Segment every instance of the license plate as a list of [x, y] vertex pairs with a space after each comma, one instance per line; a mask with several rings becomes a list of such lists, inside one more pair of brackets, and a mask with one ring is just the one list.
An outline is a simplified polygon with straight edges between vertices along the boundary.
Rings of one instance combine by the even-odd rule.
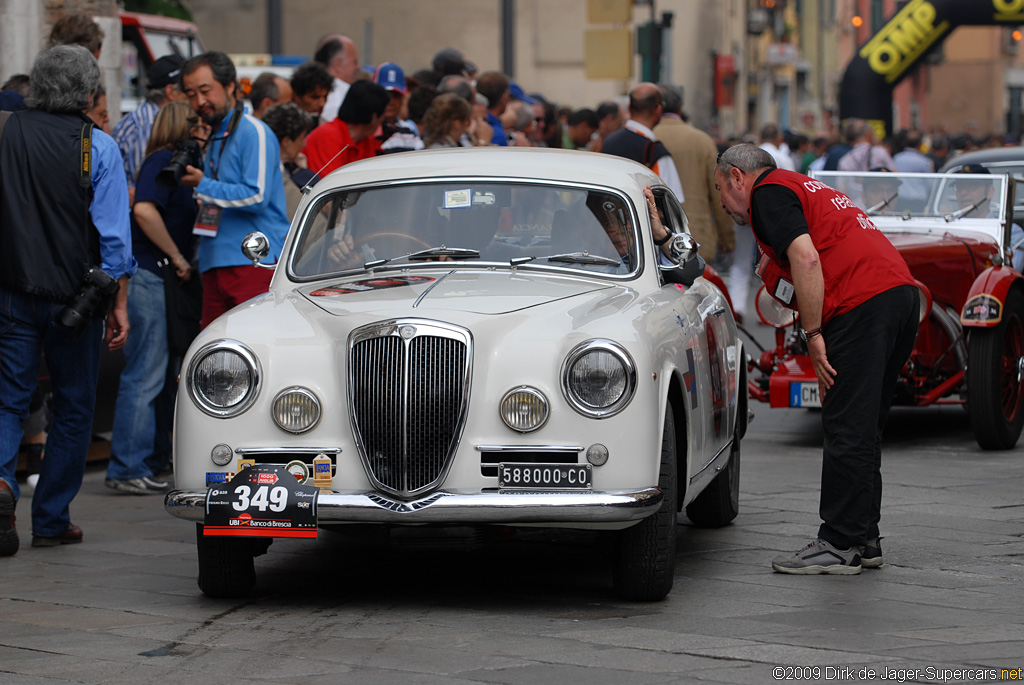
[[790, 407], [805, 407], [820, 408], [821, 406], [818, 383], [814, 382], [809, 383], [805, 382], [792, 382], [790, 385]]
[[503, 489], [528, 490], [589, 490], [592, 486], [592, 466], [588, 464], [542, 464], [520, 463], [500, 463], [499, 468], [499, 487]]

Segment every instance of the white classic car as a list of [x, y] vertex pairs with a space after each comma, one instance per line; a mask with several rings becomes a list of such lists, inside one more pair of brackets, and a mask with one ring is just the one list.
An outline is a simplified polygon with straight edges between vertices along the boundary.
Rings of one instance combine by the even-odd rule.
[[[471, 149], [417, 152], [379, 157], [345, 166], [321, 181], [299, 206], [268, 293], [237, 307], [208, 326], [193, 343], [182, 368], [174, 437], [176, 486], [164, 502], [171, 515], [197, 522], [200, 589], [211, 597], [248, 594], [256, 584], [253, 557], [265, 552], [272, 537], [316, 537], [318, 529], [348, 524], [564, 527], [614, 530], [613, 584], [622, 597], [639, 600], [661, 600], [673, 586], [678, 511], [702, 526], [723, 526], [737, 516], [740, 444], [747, 423], [746, 360], [727, 299], [706, 276], [678, 202], [654, 173], [640, 165], [611, 155], [524, 149]], [[649, 186], [667, 235], [656, 245], [644, 189]], [[266, 237], [253, 233], [242, 248], [256, 264], [267, 255]]]

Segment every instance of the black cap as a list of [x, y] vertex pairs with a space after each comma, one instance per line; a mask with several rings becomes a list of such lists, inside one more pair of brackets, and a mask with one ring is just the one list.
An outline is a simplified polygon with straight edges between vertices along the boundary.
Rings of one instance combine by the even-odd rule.
[[968, 163], [952, 173], [965, 174], [989, 174], [991, 173], [988, 168], [978, 163]]
[[[890, 178], [880, 177], [865, 177], [861, 180], [864, 184], [883, 183], [890, 186], [894, 185], [898, 187], [902, 182], [899, 178], [895, 177]], [[892, 174], [893, 170], [887, 167], [878, 166], [880, 167], [874, 167], [869, 170], [871, 172], [878, 172]]]
[[147, 71], [147, 78], [150, 89], [162, 89], [166, 86], [177, 82], [184, 62], [183, 58], [174, 54], [161, 57], [152, 64]]

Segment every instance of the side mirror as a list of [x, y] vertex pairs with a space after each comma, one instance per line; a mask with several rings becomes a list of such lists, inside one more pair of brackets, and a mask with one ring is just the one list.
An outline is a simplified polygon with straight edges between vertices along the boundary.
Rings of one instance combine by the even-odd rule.
[[276, 266], [261, 264], [262, 260], [269, 254], [270, 248], [270, 244], [268, 238], [261, 232], [256, 231], [246, 235], [241, 244], [241, 250], [244, 256], [252, 262], [255, 267], [261, 268], [274, 269]]
[[691, 235], [683, 233], [674, 235], [669, 244], [670, 250], [670, 258], [678, 265], [682, 265], [687, 263], [697, 256], [699, 245]]

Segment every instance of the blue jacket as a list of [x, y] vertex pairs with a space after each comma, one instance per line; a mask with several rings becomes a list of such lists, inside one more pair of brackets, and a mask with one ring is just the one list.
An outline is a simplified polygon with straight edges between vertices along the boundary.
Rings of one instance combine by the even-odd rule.
[[225, 140], [233, 115], [227, 116], [208, 143], [204, 163], [204, 176], [195, 191], [198, 200], [224, 208], [216, 236], [201, 238], [198, 255], [200, 271], [204, 272], [214, 268], [250, 264], [239, 248], [245, 235], [253, 231], [261, 231], [269, 238], [271, 250], [268, 261], [278, 260], [289, 227], [283, 183], [280, 168], [280, 150], [277, 138], [263, 122], [247, 114], [242, 116], [236, 130]]

